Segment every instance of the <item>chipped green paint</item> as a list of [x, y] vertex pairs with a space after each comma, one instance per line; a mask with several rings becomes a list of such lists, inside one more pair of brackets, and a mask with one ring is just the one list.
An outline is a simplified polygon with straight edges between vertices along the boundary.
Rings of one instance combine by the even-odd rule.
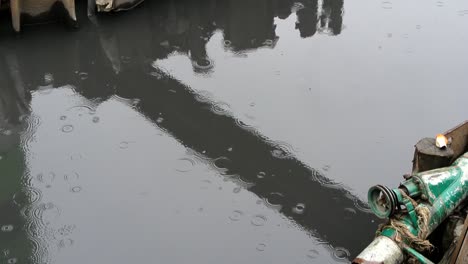
[[[465, 200], [468, 194], [468, 153], [467, 152], [454, 162], [452, 166], [433, 170], [415, 174], [409, 179], [401, 184], [399, 188], [391, 189], [379, 185], [370, 189], [368, 197], [371, 208], [378, 217], [390, 217], [394, 221], [398, 221], [404, 225], [413, 235], [417, 236], [421, 228], [418, 224], [418, 217], [416, 213], [417, 209], [424, 207], [429, 209], [430, 213], [428, 226], [429, 234], [439, 226], [448, 215]], [[418, 252], [409, 247], [410, 242], [398, 235], [398, 231], [391, 227], [386, 227], [371, 245], [367, 248], [359, 255], [354, 263], [367, 263], [360, 261], [364, 260], [368, 262], [376, 261], [377, 258], [384, 263], [399, 264], [404, 260], [403, 252], [417, 258], [422, 264], [430, 264], [431, 262]], [[385, 254], [393, 258], [382, 261], [381, 257], [370, 253], [373, 249], [381, 247], [380, 243], [385, 240], [377, 239], [380, 237], [386, 237], [391, 239], [397, 243], [401, 248], [397, 251]], [[411, 199], [405, 198], [406, 195], [419, 202], [414, 208]], [[399, 215], [398, 219], [394, 216], [397, 212]], [[407, 210], [400, 209], [403, 205]], [[401, 254], [401, 256], [396, 257], [394, 256]]]

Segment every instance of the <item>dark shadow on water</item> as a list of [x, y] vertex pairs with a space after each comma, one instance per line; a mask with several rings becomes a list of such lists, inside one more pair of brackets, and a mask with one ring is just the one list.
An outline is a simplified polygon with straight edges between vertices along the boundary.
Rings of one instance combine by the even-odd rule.
[[26, 172], [25, 155], [21, 147], [19, 131], [23, 130], [23, 115], [28, 113], [27, 106], [31, 98], [29, 91], [24, 91], [24, 86], [20, 83], [21, 79], [19, 75], [19, 71], [15, 54], [6, 54], [0, 49], [0, 136], [0, 173], [1, 177], [0, 192], [0, 263], [27, 263], [31, 262], [34, 255], [35, 245], [29, 238], [29, 235], [25, 227], [27, 219], [25, 219], [24, 214], [29, 205], [27, 203], [29, 195], [24, 185], [23, 176]]
[[[213, 70], [213, 63], [207, 54], [206, 45], [216, 30], [223, 30], [225, 48], [236, 52], [256, 49], [260, 47], [274, 47], [273, 43], [281, 37], [276, 35], [274, 22], [275, 16], [283, 19], [290, 16], [294, 1], [205, 1], [203, 5], [179, 1], [148, 2], [130, 13], [98, 17], [93, 23], [82, 17], [81, 29], [76, 32], [65, 32], [60, 25], [51, 25], [38, 28], [29, 28], [21, 37], [0, 39], [1, 51], [2, 83], [9, 84], [0, 90], [4, 111], [2, 120], [14, 127], [14, 120], [27, 111], [31, 92], [47, 85], [58, 87], [68, 84], [75, 86], [77, 92], [94, 102], [106, 100], [115, 95], [125, 98], [140, 98], [139, 111], [181, 143], [207, 159], [213, 160], [218, 167], [224, 170], [225, 177], [238, 177], [245, 182], [253, 184], [247, 189], [271, 204], [281, 206], [280, 212], [295, 221], [314, 236], [334, 246], [347, 248], [354, 257], [369, 241], [377, 225], [373, 216], [360, 208], [365, 205], [343, 186], [335, 183], [297, 159], [283, 146], [263, 136], [261, 132], [247, 126], [222, 109], [208, 98], [204, 98], [188, 86], [173, 78], [162, 70], [151, 66], [154, 61], [166, 58], [173, 53], [186, 54], [191, 60], [195, 72], [206, 73]], [[325, 0], [319, 13], [317, 1], [298, 1], [301, 5], [296, 7], [297, 22], [296, 27], [302, 37], [311, 37], [320, 29], [328, 28], [332, 35], [341, 33], [343, 1], [339, 0]], [[21, 223], [20, 215], [12, 205], [10, 195], [0, 199], [0, 213], [19, 217], [10, 222]], [[21, 177], [24, 173], [24, 164], [20, 161], [11, 163], [17, 172], [10, 175], [14, 189], [21, 189]], [[0, 247], [12, 240], [0, 238]], [[17, 77], [11, 68], [16, 62], [18, 70]], [[160, 115], [164, 115], [164, 122], [155, 122]], [[16, 239], [27, 241], [24, 233]], [[9, 56], [15, 58], [14, 62], [5, 60]], [[18, 147], [19, 142], [7, 141]], [[85, 8], [81, 7], [80, 15], [85, 13]], [[22, 159], [22, 153], [18, 151], [18, 159]], [[53, 80], [47, 80], [50, 72]]]

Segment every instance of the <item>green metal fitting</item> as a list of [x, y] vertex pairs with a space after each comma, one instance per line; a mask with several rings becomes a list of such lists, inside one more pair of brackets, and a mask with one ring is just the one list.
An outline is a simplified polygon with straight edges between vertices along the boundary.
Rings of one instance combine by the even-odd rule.
[[[391, 189], [381, 185], [375, 186], [369, 189], [368, 196], [369, 204], [374, 213], [379, 217], [384, 218], [391, 218], [393, 222], [397, 221], [408, 229], [413, 235], [418, 236], [422, 227], [418, 224], [418, 216], [417, 211], [429, 211], [429, 216], [427, 230], [429, 235], [438, 226], [443, 222], [448, 215], [465, 200], [468, 194], [468, 151], [455, 161], [452, 166], [433, 170], [415, 174], [409, 179], [401, 184], [399, 188]], [[377, 260], [382, 261], [387, 264], [397, 264], [402, 263], [404, 256], [399, 254], [409, 254], [417, 259], [424, 264], [428, 264], [432, 263], [420, 253], [410, 247], [411, 241], [409, 241], [403, 236], [399, 236], [398, 232], [399, 231], [388, 225], [381, 233], [379, 237], [386, 237], [392, 239], [401, 248], [393, 252], [387, 252], [382, 256], [377, 256], [371, 251], [383, 248], [379, 243], [385, 243], [388, 248], [388, 240], [377, 239], [356, 258], [358, 259], [372, 262]], [[417, 204], [413, 205], [415, 199]], [[426, 239], [426, 237], [421, 237], [421, 239]], [[398, 218], [394, 217], [398, 214]], [[384, 258], [388, 255], [388, 259]]]

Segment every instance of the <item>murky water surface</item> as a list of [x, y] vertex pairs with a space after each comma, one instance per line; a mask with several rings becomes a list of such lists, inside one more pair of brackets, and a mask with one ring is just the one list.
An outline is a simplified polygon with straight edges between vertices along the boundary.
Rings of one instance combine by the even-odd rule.
[[20, 36], [12, 36], [7, 13], [1, 13], [0, 36], [0, 263], [347, 263], [371, 240], [379, 221], [369, 213], [365, 204], [367, 187], [377, 183], [394, 186], [401, 182], [401, 175], [409, 170], [414, 143], [422, 137], [435, 135], [467, 118], [468, 78], [468, 2], [461, 0], [439, 1], [344, 1], [235, 0], [173, 1], [148, 1], [132, 12], [100, 16], [93, 22], [86, 19], [84, 7], [80, 6], [81, 28], [70, 33], [61, 23], [27, 27]]

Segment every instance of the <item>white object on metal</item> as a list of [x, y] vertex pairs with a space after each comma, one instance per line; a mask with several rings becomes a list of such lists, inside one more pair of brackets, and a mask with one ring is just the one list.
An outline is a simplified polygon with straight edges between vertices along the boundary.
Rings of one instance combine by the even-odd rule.
[[394, 241], [387, 237], [383, 236], [377, 236], [374, 240], [364, 251], [359, 254], [353, 262], [357, 264], [366, 263], [374, 263], [397, 264], [401, 264], [404, 260], [404, 253], [400, 248]]

